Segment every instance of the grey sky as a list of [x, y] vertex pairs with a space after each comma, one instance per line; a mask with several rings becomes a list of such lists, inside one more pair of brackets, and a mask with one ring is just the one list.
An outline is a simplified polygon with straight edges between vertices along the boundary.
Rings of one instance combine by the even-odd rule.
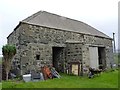
[[57, 14], [74, 19], [76, 19], [80, 21], [82, 21], [90, 25], [103, 32], [111, 37], [112, 37], [112, 33], [115, 32], [116, 34], [116, 47], [118, 47], [118, 41], [117, 43], [118, 33], [118, 1], [120, 0], [1, 0], [0, 3], [0, 41], [0, 54], [2, 54], [1, 50], [2, 46], [6, 44], [7, 43], [7, 39], [6, 38], [13, 30], [19, 22], [20, 21], [37, 12], [41, 10]]

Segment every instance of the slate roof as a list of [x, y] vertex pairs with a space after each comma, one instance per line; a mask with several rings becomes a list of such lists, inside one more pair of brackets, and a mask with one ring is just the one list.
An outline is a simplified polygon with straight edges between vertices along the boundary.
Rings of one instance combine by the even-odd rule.
[[22, 21], [23, 22], [30, 24], [38, 25], [52, 28], [61, 29], [63, 30], [76, 32], [85, 34], [89, 34], [91, 35], [103, 37], [111, 39], [110, 37], [94, 28], [87, 24], [80, 21], [76, 20], [61, 16], [51, 13], [44, 11], [40, 11], [30, 16]]

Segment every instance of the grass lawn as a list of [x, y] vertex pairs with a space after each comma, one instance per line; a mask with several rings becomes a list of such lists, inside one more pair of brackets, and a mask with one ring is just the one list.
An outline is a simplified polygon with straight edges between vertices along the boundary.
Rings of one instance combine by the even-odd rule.
[[25, 82], [27, 83], [20, 81], [19, 82], [17, 81], [18, 82], [12, 81], [6, 81], [8, 82], [4, 81], [2, 83], [2, 87], [5, 88], [117, 88], [118, 86], [118, 71], [116, 70], [111, 72], [105, 72], [100, 74], [102, 75], [98, 76], [97, 76], [91, 79], [90, 79], [87, 77], [73, 76], [64, 74], [60, 75], [62, 76], [61, 79], [50, 79], [45, 81], [31, 82]]
[[0, 83], [0, 90], [2, 89], [2, 83]]

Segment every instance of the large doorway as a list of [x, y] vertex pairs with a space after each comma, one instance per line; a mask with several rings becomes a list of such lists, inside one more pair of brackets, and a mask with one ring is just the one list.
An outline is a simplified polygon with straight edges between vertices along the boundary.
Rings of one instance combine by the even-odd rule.
[[53, 67], [59, 72], [63, 72], [64, 66], [63, 67], [64, 61], [64, 50], [63, 49], [65, 48], [61, 47], [52, 47], [52, 53], [53, 61], [52, 61], [53, 63]]
[[99, 59], [98, 57], [99, 61], [99, 69], [105, 69], [106, 65], [105, 50], [105, 47], [98, 47], [98, 53]]
[[99, 68], [98, 55], [98, 47], [89, 47], [89, 51], [90, 59], [90, 67], [93, 68], [98, 69]]
[[101, 69], [105, 69], [106, 67], [106, 61], [105, 54], [106, 56], [105, 51], [105, 47], [89, 47], [90, 63], [90, 67], [93, 68], [97, 69], [97, 68]]

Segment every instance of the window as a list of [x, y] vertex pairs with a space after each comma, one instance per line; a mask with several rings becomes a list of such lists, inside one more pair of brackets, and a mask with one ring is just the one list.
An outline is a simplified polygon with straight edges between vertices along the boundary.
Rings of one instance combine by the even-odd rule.
[[36, 60], [40, 60], [40, 55], [36, 55]]

